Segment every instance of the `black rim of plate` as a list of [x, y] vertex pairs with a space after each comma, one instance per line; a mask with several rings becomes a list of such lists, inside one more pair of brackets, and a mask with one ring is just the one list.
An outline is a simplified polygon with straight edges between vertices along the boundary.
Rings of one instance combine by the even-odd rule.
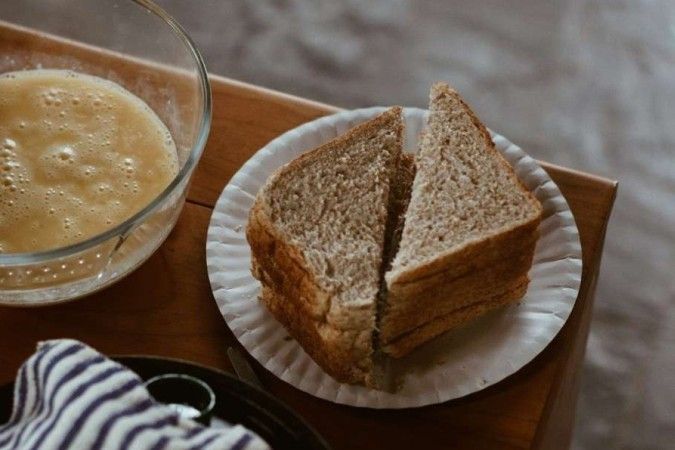
[[[112, 358], [135, 372], [144, 380], [160, 374], [173, 373], [187, 374], [203, 380], [214, 390], [216, 397], [215, 415], [228, 422], [241, 424], [257, 433], [273, 448], [316, 449], [326, 449], [330, 448], [323, 438], [297, 414], [271, 395], [240, 380], [225, 372], [183, 360], [148, 356], [126, 355]], [[8, 422], [13, 404], [13, 381], [0, 387], [0, 424]]]

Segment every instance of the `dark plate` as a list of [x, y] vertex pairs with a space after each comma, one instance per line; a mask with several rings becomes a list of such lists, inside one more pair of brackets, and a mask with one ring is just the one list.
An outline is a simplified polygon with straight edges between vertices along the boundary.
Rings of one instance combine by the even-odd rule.
[[[145, 380], [155, 376], [167, 373], [179, 373], [191, 375], [205, 381], [212, 388], [216, 395], [216, 403], [214, 415], [230, 423], [239, 423], [260, 435], [272, 448], [315, 449], [328, 449], [326, 442], [306, 423], [290, 409], [268, 394], [241, 381], [226, 373], [206, 367], [179, 360], [139, 356], [123, 356], [112, 358], [134, 371]], [[7, 422], [11, 414], [13, 402], [13, 382], [0, 387], [0, 424]]]

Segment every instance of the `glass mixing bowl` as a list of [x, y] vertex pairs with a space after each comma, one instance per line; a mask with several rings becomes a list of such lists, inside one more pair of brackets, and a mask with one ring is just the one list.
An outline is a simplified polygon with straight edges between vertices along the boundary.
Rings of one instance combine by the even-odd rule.
[[179, 172], [166, 189], [144, 208], [126, 221], [103, 233], [73, 245], [42, 252], [0, 254], [0, 304], [29, 306], [61, 302], [83, 296], [113, 283], [131, 272], [150, 256], [166, 238], [175, 224], [184, 204], [189, 183], [206, 143], [211, 120], [211, 97], [207, 73], [202, 59], [186, 32], [165, 12], [149, 0], [23, 0], [19, 2], [0, 2], [0, 73], [29, 69], [67, 69], [90, 74], [114, 81], [145, 101], [163, 121], [170, 131], [176, 144], [180, 166]]

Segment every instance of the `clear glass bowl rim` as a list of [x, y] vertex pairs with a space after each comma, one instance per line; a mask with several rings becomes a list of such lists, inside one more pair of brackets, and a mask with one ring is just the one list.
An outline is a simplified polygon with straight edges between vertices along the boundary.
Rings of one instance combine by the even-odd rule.
[[80, 242], [66, 246], [38, 252], [14, 253], [0, 253], [0, 267], [5, 266], [46, 263], [57, 259], [69, 257], [81, 252], [88, 250], [113, 238], [125, 234], [137, 224], [141, 223], [163, 203], [192, 172], [204, 150], [210, 129], [212, 109], [211, 91], [206, 67], [202, 58], [194, 43], [179, 23], [163, 9], [150, 0], [130, 0], [159, 17], [169, 26], [174, 34], [183, 44], [192, 56], [196, 65], [201, 94], [204, 100], [200, 120], [197, 138], [192, 146], [188, 159], [169, 185], [148, 205], [128, 219], [116, 226], [102, 233]]

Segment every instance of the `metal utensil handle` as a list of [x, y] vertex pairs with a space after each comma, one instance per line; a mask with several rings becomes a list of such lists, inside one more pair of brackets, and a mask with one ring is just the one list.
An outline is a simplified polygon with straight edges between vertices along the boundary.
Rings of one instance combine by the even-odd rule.
[[264, 387], [243, 354], [233, 347], [229, 347], [227, 350], [228, 357], [238, 377], [243, 381], [260, 389], [264, 390]]

